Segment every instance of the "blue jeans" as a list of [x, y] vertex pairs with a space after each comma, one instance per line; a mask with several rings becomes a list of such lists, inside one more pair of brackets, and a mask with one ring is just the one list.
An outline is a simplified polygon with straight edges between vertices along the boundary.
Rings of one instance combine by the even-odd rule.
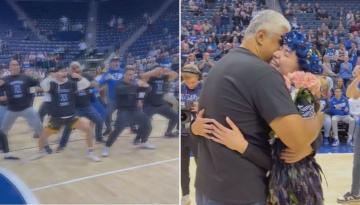
[[0, 105], [0, 126], [1, 128], [1, 124], [4, 116], [7, 109], [6, 106], [4, 106]]
[[351, 193], [355, 195], [359, 195], [360, 193], [360, 125], [358, 124], [357, 124], [355, 129], [353, 138], [354, 142], [354, 152], [353, 163], [352, 178], [352, 182]]
[[216, 201], [210, 199], [202, 193], [200, 191], [196, 190], [196, 204], [199, 205], [266, 205], [266, 202], [259, 202], [243, 204], [233, 204]]
[[91, 102], [91, 104], [100, 115], [105, 122], [106, 129], [111, 129], [111, 125], [108, 123], [106, 119], [107, 119], [107, 112], [105, 107], [100, 100], [96, 100], [93, 102]]
[[[95, 124], [95, 134], [96, 140], [101, 140], [102, 138], [102, 134], [103, 122], [104, 122], [100, 115], [92, 106], [88, 106], [88, 107], [81, 108], [77, 108], [77, 115], [81, 117], [85, 117]], [[64, 131], [59, 144], [59, 147], [65, 147], [69, 139], [71, 132], [71, 128], [69, 127], [65, 127]]]

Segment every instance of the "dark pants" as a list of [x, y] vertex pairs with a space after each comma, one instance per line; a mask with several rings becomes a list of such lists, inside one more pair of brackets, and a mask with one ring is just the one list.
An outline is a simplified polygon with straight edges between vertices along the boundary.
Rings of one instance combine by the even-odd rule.
[[109, 100], [106, 106], [106, 116], [107, 114], [106, 122], [104, 122], [108, 125], [110, 125], [110, 127], [106, 127], [109, 128], [111, 129], [111, 126], [112, 118], [113, 114], [116, 109], [116, 102], [112, 101]]
[[138, 129], [136, 139], [135, 137], [135, 142], [139, 142], [139, 141], [143, 143], [147, 141], [152, 129], [151, 124], [150, 118], [143, 112], [139, 110], [130, 111], [126, 110], [120, 110], [122, 111], [118, 111], [117, 116], [116, 123], [115, 121], [114, 131], [110, 134], [106, 144], [107, 147], [111, 147], [112, 145], [116, 140], [119, 135], [126, 127], [131, 125], [132, 124], [136, 124], [138, 125]]
[[[92, 106], [88, 106], [88, 107], [81, 108], [77, 108], [77, 115], [81, 117], [85, 117], [95, 124], [95, 134], [96, 140], [101, 140], [102, 138], [103, 120], [100, 115]], [[66, 126], [63, 132], [59, 145], [61, 147], [65, 147], [68, 141], [72, 130], [70, 127]]]
[[[196, 204], [199, 205], [234, 205], [236, 204], [232, 204], [216, 201], [210, 199], [198, 190], [196, 190]], [[254, 202], [256, 203], [239, 204], [236, 205], [266, 205], [266, 202]]]
[[40, 107], [38, 111], [40, 118], [41, 122], [43, 122], [43, 120], [46, 114], [47, 115], [49, 112], [50, 106], [50, 102], [43, 102]]
[[196, 155], [196, 145], [194, 141], [192, 140], [190, 135], [183, 135], [182, 133], [181, 138], [181, 185], [183, 197], [184, 196], [189, 194], [190, 175], [189, 172], [190, 158], [192, 152], [195, 157]]
[[7, 137], [0, 129], [0, 146], [2, 147], [0, 147], [3, 151], [4, 153], [8, 153], [9, 151], [9, 146]]
[[171, 107], [169, 104], [162, 104], [164, 105], [156, 106], [147, 105], [144, 107], [144, 111], [150, 118], [155, 114], [159, 114], [163, 116], [168, 119], [169, 119], [168, 125], [166, 133], [171, 133], [171, 132], [176, 126], [177, 125], [179, 116], [178, 115]]

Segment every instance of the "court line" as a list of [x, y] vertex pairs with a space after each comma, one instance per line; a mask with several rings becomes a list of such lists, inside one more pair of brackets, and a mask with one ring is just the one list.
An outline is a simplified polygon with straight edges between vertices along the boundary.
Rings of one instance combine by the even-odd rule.
[[[40, 147], [36, 146], [31, 146], [33, 147], [26, 147], [18, 149], [13, 149], [15, 150], [9, 152], [13, 153], [17, 153], [22, 151], [34, 149], [38, 149]], [[149, 137], [149, 139], [173, 139], [171, 138], [167, 138], [163, 136], [151, 136], [153, 137]], [[70, 140], [69, 139], [68, 144], [72, 144], [72, 142], [86, 141], [85, 140], [84, 138], [81, 139], [76, 139]], [[57, 140], [52, 140], [53, 142], [47, 144], [51, 146], [54, 145], [58, 145], [59, 143], [60, 138]], [[124, 136], [120, 136], [118, 137], [125, 138], [130, 138], [134, 136], [128, 135]], [[94, 143], [95, 145], [95, 140]]]
[[73, 180], [68, 180], [66, 181], [48, 185], [35, 188], [32, 189], [33, 193], [34, 192], [41, 190], [55, 187], [59, 186], [73, 183], [86, 180], [95, 178], [114, 174], [119, 173], [130, 171], [147, 167], [155, 166], [158, 165], [179, 160], [179, 158], [175, 158], [171, 159], [159, 161], [158, 161], [146, 164], [139, 165], [122, 169], [114, 170], [115, 171], [110, 171], [99, 174], [92, 175], [84, 177], [72, 179]]
[[26, 203], [31, 204], [39, 204], [37, 199], [23, 181], [14, 174], [6, 169], [2, 168], [0, 168], [0, 173], [6, 177], [7, 177], [21, 194]]

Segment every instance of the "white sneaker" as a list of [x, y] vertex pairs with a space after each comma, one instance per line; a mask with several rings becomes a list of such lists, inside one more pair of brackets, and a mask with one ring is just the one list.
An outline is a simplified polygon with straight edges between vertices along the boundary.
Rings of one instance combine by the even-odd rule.
[[109, 156], [110, 148], [111, 147], [106, 147], [106, 145], [103, 149], [102, 153], [102, 157], [108, 157]]
[[186, 195], [182, 197], [181, 201], [181, 205], [190, 205], [191, 203], [190, 196], [188, 195]]
[[156, 148], [155, 145], [148, 143], [150, 142], [146, 142], [144, 143], [140, 143], [139, 147], [143, 149], [155, 149]]
[[46, 156], [48, 154], [44, 151], [40, 151], [33, 156], [28, 159], [31, 161], [37, 160]]
[[93, 151], [87, 153], [87, 158], [95, 162], [97, 162], [101, 161], [99, 157], [97, 157]]

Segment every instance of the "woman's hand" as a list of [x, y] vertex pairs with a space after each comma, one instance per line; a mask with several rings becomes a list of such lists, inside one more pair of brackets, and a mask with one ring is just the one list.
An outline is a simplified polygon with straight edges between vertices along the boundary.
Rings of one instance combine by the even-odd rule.
[[241, 132], [232, 120], [228, 117], [226, 117], [226, 121], [231, 128], [231, 129], [228, 128], [222, 125], [218, 122], [215, 120], [213, 124], [213, 130], [212, 134], [215, 136], [210, 138], [212, 139], [212, 140], [225, 146], [230, 149], [240, 152], [242, 154], [245, 152], [248, 145], [248, 141], [246, 140]]
[[290, 163], [295, 163], [303, 159], [309, 155], [312, 154], [313, 150], [311, 146], [307, 146], [305, 149], [300, 151], [296, 152], [288, 148], [284, 150], [281, 154], [280, 158], [286, 162], [287, 163], [292, 164]]
[[191, 125], [191, 130], [193, 134], [198, 136], [202, 136], [209, 139], [211, 138], [210, 134], [212, 133], [212, 127], [214, 127], [210, 124], [214, 122], [214, 120], [213, 119], [205, 118], [203, 117], [204, 113], [204, 109], [202, 109], [197, 115], [196, 119], [195, 120]]

